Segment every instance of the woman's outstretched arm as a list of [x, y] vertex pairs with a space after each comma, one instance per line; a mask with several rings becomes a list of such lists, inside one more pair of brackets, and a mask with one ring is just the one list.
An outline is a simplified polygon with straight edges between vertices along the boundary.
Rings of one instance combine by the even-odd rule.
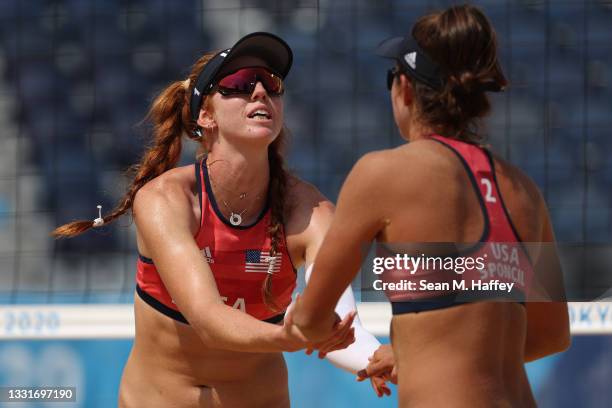
[[380, 182], [381, 158], [378, 153], [371, 153], [359, 160], [350, 173], [341, 190], [335, 215], [330, 227], [318, 251], [312, 275], [302, 297], [296, 303], [294, 322], [311, 341], [318, 341], [327, 336], [333, 326], [334, 312], [338, 301], [358, 272], [369, 244], [384, 227], [385, 221], [381, 214], [379, 202], [384, 188]]

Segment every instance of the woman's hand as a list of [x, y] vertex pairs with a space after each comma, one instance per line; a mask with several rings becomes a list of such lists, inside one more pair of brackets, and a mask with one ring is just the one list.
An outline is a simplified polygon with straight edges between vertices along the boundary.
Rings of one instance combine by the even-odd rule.
[[385, 376], [381, 376], [375, 375], [370, 377], [371, 386], [374, 390], [376, 394], [379, 398], [384, 395], [391, 396], [391, 391], [385, 382], [389, 379]]
[[348, 313], [342, 321], [338, 315], [334, 313], [334, 319], [333, 323], [329, 325], [329, 330], [325, 330], [323, 340], [311, 341], [293, 321], [293, 307], [286, 314], [282, 328], [281, 341], [285, 341], [288, 347], [287, 351], [296, 351], [300, 349], [306, 348], [309, 355], [315, 350], [319, 350], [318, 357], [323, 359], [327, 353], [346, 348], [355, 341], [354, 332], [354, 328], [351, 327], [356, 315], [355, 311]]
[[306, 352], [309, 356], [315, 349], [319, 350], [318, 355], [319, 358], [325, 358], [326, 354], [330, 352], [343, 349], [347, 347], [355, 341], [355, 331], [352, 325], [357, 312], [353, 311], [346, 315], [344, 319], [341, 320], [339, 316], [335, 313], [335, 320], [333, 325], [331, 334], [327, 339], [314, 344], [314, 348], [308, 348]]
[[369, 359], [369, 365], [364, 369], [359, 371], [357, 381], [362, 381], [369, 377], [374, 390], [379, 397], [392, 394], [386, 384], [387, 380], [397, 385], [397, 371], [395, 365], [394, 357], [392, 347], [388, 344], [380, 346]]

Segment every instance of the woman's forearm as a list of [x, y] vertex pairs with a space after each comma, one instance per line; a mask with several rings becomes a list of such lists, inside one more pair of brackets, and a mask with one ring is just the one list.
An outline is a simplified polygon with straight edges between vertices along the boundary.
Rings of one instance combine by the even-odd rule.
[[301, 298], [297, 300], [293, 310], [293, 322], [299, 329], [302, 334], [310, 341], [315, 343], [323, 340], [327, 338], [333, 330], [333, 326], [336, 320], [336, 316], [332, 308], [326, 314], [319, 311], [315, 311], [307, 305], [303, 307]]
[[200, 313], [190, 319], [190, 323], [206, 346], [217, 349], [246, 352], [272, 352], [295, 351], [305, 347], [295, 341], [290, 341], [282, 326], [260, 321], [243, 312], [223, 304], [212, 304], [206, 306], [206, 312]]

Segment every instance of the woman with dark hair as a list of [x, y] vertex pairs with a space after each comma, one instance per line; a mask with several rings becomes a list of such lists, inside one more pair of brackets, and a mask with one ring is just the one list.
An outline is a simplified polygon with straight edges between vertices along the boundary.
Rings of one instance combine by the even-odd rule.
[[[354, 166], [341, 190], [334, 219], [315, 261], [313, 276], [296, 306], [293, 321], [312, 342], [324, 338], [332, 331], [334, 305], [343, 289], [355, 276], [364, 257], [362, 249], [374, 239], [385, 249], [395, 246], [424, 262], [441, 254], [451, 262], [450, 271], [433, 261], [431, 269], [415, 263], [412, 270], [391, 261], [381, 280], [394, 311], [391, 326], [392, 357], [386, 345], [375, 354], [364, 376], [376, 373], [399, 383], [399, 406], [535, 406], [523, 363], [567, 348], [569, 344], [569, 325], [553, 231], [545, 202], [535, 184], [519, 169], [482, 147], [478, 123], [491, 109], [486, 91], [501, 91], [507, 84], [497, 58], [496, 34], [484, 14], [478, 8], [467, 5], [454, 7], [419, 18], [408, 37], [388, 39], [379, 46], [378, 53], [396, 62], [387, 76], [395, 121], [403, 138], [410, 142], [397, 148], [367, 154]], [[490, 289], [470, 292], [461, 286], [477, 284]], [[501, 282], [513, 289], [507, 293], [491, 289]], [[483, 263], [466, 272], [469, 257]], [[500, 246], [512, 254], [506, 258], [498, 254]], [[551, 298], [557, 302], [529, 302]], [[451, 253], [447, 248], [460, 247]]]
[[[285, 169], [282, 151], [286, 136], [283, 120], [283, 82], [292, 64], [292, 51], [282, 39], [267, 33], [254, 33], [241, 38], [232, 48], [204, 55], [194, 65], [187, 79], [170, 84], [155, 100], [148, 115], [155, 138], [153, 145], [146, 151], [127, 194], [112, 214], [89, 221], [74, 222], [55, 229], [57, 237], [69, 237], [111, 222], [131, 209], [136, 223], [139, 255], [137, 263], [135, 309], [136, 335], [122, 378], [118, 405], [125, 407], [175, 406], [186, 407], [280, 407], [289, 405], [287, 371], [281, 351], [316, 349], [331, 362], [354, 373], [363, 368], [379, 343], [358, 324], [352, 292], [347, 287], [336, 309], [338, 314], [333, 331], [321, 341], [309, 343], [291, 323], [291, 312], [287, 312], [296, 283], [296, 269], [302, 265], [311, 265], [332, 218], [333, 206], [316, 188], [292, 175]], [[200, 144], [206, 154], [193, 165], [175, 168], [180, 156], [183, 134]]]

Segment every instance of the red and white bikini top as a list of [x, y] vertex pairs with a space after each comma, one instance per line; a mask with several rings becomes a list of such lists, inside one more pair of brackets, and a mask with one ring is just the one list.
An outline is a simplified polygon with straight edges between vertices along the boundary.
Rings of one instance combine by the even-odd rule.
[[[284, 232], [275, 257], [270, 257], [271, 237], [267, 231], [271, 216], [271, 211], [267, 205], [254, 223], [250, 225], [232, 225], [221, 213], [214, 197], [209, 180], [205, 157], [195, 165], [197, 188], [199, 192], [201, 215], [200, 227], [195, 237], [196, 242], [201, 251], [202, 257], [210, 266], [220, 294], [225, 303], [241, 310], [261, 320], [276, 322], [282, 320], [284, 312], [290, 303], [292, 294], [296, 285], [296, 272], [289, 255]], [[140, 297], [150, 305], [162, 313], [176, 320], [188, 323], [175, 305], [151, 259], [139, 255], [137, 263], [136, 288]], [[263, 282], [268, 273], [272, 273], [272, 296], [280, 311], [272, 311], [264, 302], [262, 287]]]
[[[390, 269], [383, 273], [383, 281], [389, 283], [406, 283], [406, 290], [386, 290], [386, 295], [392, 303], [394, 314], [414, 312], [442, 308], [468, 301], [491, 298], [504, 298], [515, 299], [520, 302], [524, 299], [533, 274], [533, 266], [510, 217], [499, 190], [492, 157], [488, 151], [476, 145], [440, 136], [435, 134], [431, 138], [453, 151], [460, 160], [468, 174], [479, 201], [484, 220], [484, 229], [478, 243], [460, 252], [449, 254], [450, 258], [465, 257], [482, 260], [484, 268], [474, 268], [461, 274], [451, 271], [432, 268], [428, 269], [421, 267], [409, 273], [404, 270]], [[513, 292], [508, 295], [496, 290], [477, 290], [482, 287], [492, 287], [481, 284], [494, 282], [513, 283]], [[465, 291], [459, 286], [453, 286], [453, 280], [464, 281]], [[423, 280], [433, 284], [426, 288], [421, 284]], [[482, 283], [476, 285], [476, 290], [471, 290], [474, 282]]]

